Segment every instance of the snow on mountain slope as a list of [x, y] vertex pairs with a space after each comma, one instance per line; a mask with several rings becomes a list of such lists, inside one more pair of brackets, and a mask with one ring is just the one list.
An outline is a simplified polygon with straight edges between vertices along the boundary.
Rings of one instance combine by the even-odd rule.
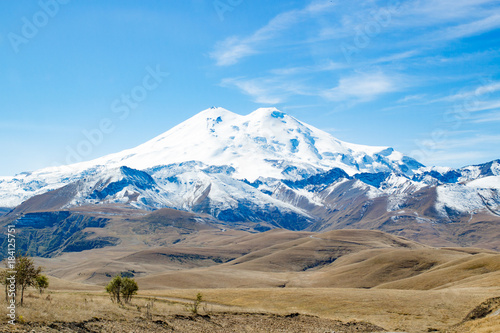
[[[274, 108], [262, 108], [244, 116], [219, 108], [212, 108], [201, 112], [168, 131], [137, 147], [89, 161], [66, 166], [48, 168], [11, 177], [0, 178], [0, 206], [13, 207], [33, 196], [77, 182], [78, 190], [69, 206], [103, 202], [112, 203], [127, 203], [138, 208], [154, 209], [160, 207], [169, 207], [206, 213], [229, 220], [251, 219], [259, 213], [265, 221], [274, 216], [290, 214], [301, 217], [305, 222], [309, 219], [308, 210], [325, 208], [324, 196], [318, 194], [338, 179], [352, 179], [349, 186], [356, 187], [356, 193], [368, 200], [387, 195], [387, 211], [395, 211], [404, 206], [414, 193], [427, 186], [437, 186], [436, 208], [444, 217], [450, 209], [459, 212], [468, 212], [484, 208], [485, 200], [493, 207], [498, 201], [500, 165], [498, 160], [483, 164], [456, 169], [436, 167], [424, 167], [416, 161], [388, 147], [375, 147], [352, 144], [341, 141], [327, 133], [304, 123]], [[282, 216], [282, 220], [291, 220]]]
[[455, 214], [465, 214], [488, 209], [491, 211], [500, 205], [500, 159], [483, 164], [467, 166], [459, 169], [442, 168], [438, 167], [422, 168], [417, 172], [413, 179], [429, 185], [436, 186], [437, 199], [435, 206], [440, 215], [444, 216], [448, 216]]
[[439, 213], [444, 216], [448, 216], [447, 208], [460, 213], [471, 213], [476, 211], [494, 208], [497, 209], [500, 207], [500, 177], [496, 176], [491, 176], [487, 177], [481, 178], [472, 181], [466, 184], [447, 184], [436, 187], [438, 196], [436, 204], [436, 208]]
[[76, 170], [69, 166], [53, 167], [40, 170], [33, 172], [24, 172], [12, 177], [0, 177], [0, 207], [15, 207], [27, 199], [34, 196], [63, 187], [63, 186], [79, 180], [87, 176], [97, 175], [108, 168], [97, 165], [87, 169], [74, 171]]
[[439, 213], [444, 216], [447, 216], [446, 208], [450, 208], [456, 212], [469, 213], [484, 208], [483, 204], [475, 189], [459, 184], [448, 184], [437, 187], [437, 199], [436, 208]]
[[[241, 210], [243, 205], [246, 209], [259, 210], [263, 212], [278, 209], [282, 212], [300, 215], [306, 218], [310, 218], [306, 212], [292, 205], [273, 198], [244, 182], [230, 177], [235, 170], [230, 167], [222, 167], [218, 168], [205, 165], [200, 162], [188, 162], [175, 165], [161, 166], [146, 170], [155, 180], [159, 184], [174, 208], [204, 212], [217, 217], [220, 213]], [[249, 215], [246, 219], [252, 219]]]
[[465, 184], [469, 187], [477, 188], [492, 189], [496, 189], [500, 190], [500, 176], [487, 176], [487, 177], [476, 179]]
[[335, 167], [341, 168], [351, 175], [360, 172], [397, 171], [411, 175], [421, 164], [388, 147], [374, 147], [351, 144], [340, 141], [327, 133], [304, 123], [274, 108], [261, 108], [244, 117], [221, 108], [214, 108], [203, 111], [161, 135], [135, 148], [95, 160], [90, 163], [112, 166], [124, 165], [141, 170], [152, 166], [195, 160], [210, 165], [228, 165], [235, 168], [234, 178], [252, 181], [260, 177], [286, 178], [283, 172], [285, 165], [292, 165], [299, 168], [313, 170], [320, 169], [325, 171]]
[[[125, 167], [110, 169], [103, 169], [98, 173], [86, 176], [79, 180], [64, 187], [69, 189], [64, 192], [65, 200], [61, 200], [59, 207], [52, 207], [58, 209], [65, 209], [82, 205], [121, 204], [130, 205], [137, 208], [149, 210], [161, 208], [169, 208], [206, 213], [225, 221], [253, 221], [258, 222], [271, 220], [278, 226], [290, 228], [305, 228], [313, 219], [306, 211], [271, 197], [242, 181], [236, 180], [229, 175], [235, 170], [230, 167], [212, 167], [195, 161], [165, 166], [160, 166], [142, 171]], [[30, 210], [31, 200], [27, 200], [19, 211]], [[35, 200], [36, 205], [47, 196], [47, 192], [39, 200]]]
[[89, 161], [66, 166], [47, 168], [13, 177], [0, 177], [0, 206], [13, 207], [30, 197], [58, 188], [84, 177], [122, 166], [143, 170], [156, 166], [189, 161], [199, 161], [208, 165], [217, 166], [225, 165], [234, 168], [233, 178], [253, 181], [259, 178], [290, 179], [294, 180], [334, 168], [340, 168], [350, 175], [362, 172], [395, 172], [411, 176], [422, 164], [388, 147], [375, 147], [352, 144], [341, 141], [327, 133], [304, 123], [274, 108], [261, 108], [245, 116], [236, 114], [221, 108], [212, 108], [201, 112], [157, 137], [137, 147]]
[[446, 167], [438, 167], [434, 166], [430, 167], [423, 167], [416, 171], [415, 174], [412, 178], [413, 180], [425, 183], [429, 185], [434, 185], [458, 183], [462, 183], [481, 178], [492, 176], [500, 176], [500, 160], [495, 160], [483, 164], [467, 166], [458, 169], [454, 169]]
[[464, 181], [473, 180], [481, 177], [496, 176], [500, 176], [500, 160], [495, 160], [490, 162], [479, 165], [475, 165], [464, 167], [459, 170], [461, 174], [459, 181]]
[[159, 208], [173, 206], [166, 194], [158, 190], [158, 185], [152, 177], [148, 173], [125, 167], [111, 169], [106, 169], [99, 173], [89, 177], [85, 177], [76, 183], [77, 187], [76, 195], [69, 203], [67, 207], [89, 204], [116, 203], [129, 204], [137, 208], [146, 209]]

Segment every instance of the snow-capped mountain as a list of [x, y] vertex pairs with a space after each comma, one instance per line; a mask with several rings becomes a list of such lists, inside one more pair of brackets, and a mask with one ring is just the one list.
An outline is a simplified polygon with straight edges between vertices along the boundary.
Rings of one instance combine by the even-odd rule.
[[311, 174], [337, 167], [344, 170], [350, 175], [361, 172], [397, 171], [410, 176], [422, 165], [410, 158], [388, 147], [376, 147], [357, 145], [340, 141], [329, 134], [310, 125], [305, 124], [274, 108], [261, 108], [244, 117], [221, 108], [211, 108], [198, 114], [159, 136], [137, 147], [104, 157], [75, 167], [84, 168], [94, 165], [104, 165], [111, 167], [126, 165], [133, 168], [141, 170], [155, 166], [190, 161], [199, 161], [209, 165], [226, 165], [235, 168], [234, 178], [253, 181], [260, 177], [281, 179], [302, 178], [300, 173]]
[[263, 228], [278, 227], [296, 230], [324, 230], [329, 228], [350, 227], [385, 228], [390, 225], [401, 223], [435, 224], [462, 221], [474, 221], [474, 216], [498, 214], [500, 202], [500, 160], [478, 165], [455, 169], [438, 167], [425, 167], [415, 160], [389, 147], [377, 147], [358, 145], [344, 142], [323, 131], [302, 122], [274, 108], [261, 108], [243, 117], [221, 108], [212, 108], [201, 112], [161, 135], [137, 147], [89, 161], [71, 165], [44, 169], [11, 177], [0, 178], [0, 207], [17, 207], [12, 213], [19, 214], [30, 211], [59, 210], [73, 207], [103, 204], [118, 204], [146, 210], [169, 208], [207, 214], [227, 223], [251, 222]]
[[95, 173], [101, 173], [103, 169], [112, 169], [125, 166], [139, 170], [143, 170], [157, 166], [192, 161], [198, 161], [210, 166], [229, 166], [234, 168], [233, 179], [245, 179], [252, 182], [260, 178], [288, 179], [297, 180], [334, 168], [340, 168], [350, 175], [362, 172], [396, 172], [411, 176], [422, 164], [388, 147], [375, 147], [352, 144], [341, 141], [323, 131], [301, 122], [290, 116], [274, 108], [261, 108], [244, 117], [221, 108], [212, 108], [201, 112], [161, 135], [137, 147], [89, 161], [66, 166], [48, 168], [11, 177], [0, 177], [0, 206], [13, 207], [34, 195], [43, 193]]

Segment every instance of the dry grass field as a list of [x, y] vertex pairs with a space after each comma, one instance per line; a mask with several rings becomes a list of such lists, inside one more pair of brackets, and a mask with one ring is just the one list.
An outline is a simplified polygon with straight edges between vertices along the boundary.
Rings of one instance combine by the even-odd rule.
[[[189, 332], [190, 326], [198, 323], [207, 332], [239, 332], [236, 328], [224, 331], [210, 326], [225, 323], [229, 327], [233, 324], [249, 325], [257, 318], [271, 322], [283, 328], [285, 332], [307, 332], [304, 320], [313, 327], [320, 322], [325, 328], [337, 326], [338, 332], [348, 332], [349, 326], [343, 327], [338, 323], [370, 323], [385, 330], [374, 331], [423, 332], [435, 331], [444, 332], [498, 332], [499, 315], [459, 324], [473, 308], [492, 295], [500, 296], [500, 288], [450, 289], [434, 291], [357, 289], [343, 288], [298, 288], [202, 289], [198, 290], [190, 289], [152, 290], [142, 292], [128, 305], [118, 305], [111, 302], [108, 296], [92, 287], [87, 291], [62, 291], [61, 287], [70, 287], [63, 283], [55, 283], [55, 289], [40, 295], [34, 290], [26, 295], [25, 306], [17, 308], [21, 318], [13, 331], [4, 318], [1, 326], [5, 332], [30, 332], [32, 328], [37, 332], [88, 332], [70, 329], [83, 325], [91, 332], [89, 324], [94, 325], [95, 332], [113, 332], [113, 328], [123, 333], [128, 329], [154, 333], [159, 321], [177, 332]], [[201, 306], [200, 314], [210, 316], [210, 321], [192, 315], [184, 306], [192, 301], [198, 292], [202, 293], [205, 303]], [[147, 304], [152, 302], [151, 317], [147, 316]], [[289, 315], [294, 313], [301, 313], [294, 323]], [[0, 316], [6, 318], [5, 306], [1, 306]], [[264, 327], [254, 327], [256, 332]], [[291, 322], [280, 323], [284, 319]], [[374, 332], [369, 329], [361, 332]]]
[[483, 333], [493, 333], [500, 332], [500, 316], [496, 315], [491, 317], [480, 319], [476, 321], [467, 322], [455, 328], [449, 330], [449, 332], [455, 332], [460, 333], [464, 332]]
[[[189, 332], [323, 332], [327, 331], [352, 332], [384, 332], [383, 328], [364, 322], [345, 322], [295, 313], [288, 313], [281, 315], [266, 311], [247, 310], [240, 308], [209, 303], [202, 305], [198, 316], [191, 313], [186, 306], [191, 301], [173, 300], [168, 300], [163, 297], [151, 297], [140, 295], [129, 304], [120, 305], [112, 303], [107, 295], [101, 293], [77, 292], [50, 292], [45, 295], [38, 295], [34, 293], [29, 293], [26, 298], [24, 307], [18, 308], [19, 319], [15, 326], [11, 326], [3, 320], [0, 326], [0, 332]], [[2, 307], [1, 318], [6, 318], [5, 307]]]
[[[492, 296], [500, 296], [500, 288], [451, 289], [431, 291], [334, 288], [275, 288], [271, 289], [213, 289], [199, 290], [206, 298], [208, 302], [230, 305], [252, 310], [284, 314], [292, 312], [296, 312], [345, 321], [367, 321], [391, 331], [418, 332], [426, 332], [430, 329], [438, 329], [444, 331], [460, 321], [476, 306], [486, 299]], [[146, 295], [159, 297], [164, 296], [186, 298], [192, 298], [197, 292], [193, 290], [166, 290], [164, 291], [147, 291]]]
[[[361, 230], [342, 230], [319, 233], [274, 230], [259, 234], [236, 231], [200, 230], [188, 235], [181, 241], [165, 246], [146, 246], [132, 236], [118, 246], [66, 254], [53, 258], [35, 258], [50, 277], [50, 287], [42, 297], [34, 289], [29, 292], [23, 307], [18, 307], [19, 322], [15, 329], [19, 332], [160, 332], [438, 332], [499, 332], [500, 303], [490, 303], [490, 313], [464, 321], [470, 312], [487, 299], [500, 296], [500, 254], [490, 250], [470, 248], [435, 248], [381, 232]], [[123, 272], [132, 273], [140, 288], [139, 295], [128, 305], [113, 304], [104, 292], [104, 285], [114, 276]], [[185, 307], [201, 292], [205, 301], [199, 316], [193, 316]], [[6, 323], [6, 309], [3, 305], [0, 310], [2, 332], [13, 331]], [[154, 305], [148, 312], [146, 306], [154, 299]]]

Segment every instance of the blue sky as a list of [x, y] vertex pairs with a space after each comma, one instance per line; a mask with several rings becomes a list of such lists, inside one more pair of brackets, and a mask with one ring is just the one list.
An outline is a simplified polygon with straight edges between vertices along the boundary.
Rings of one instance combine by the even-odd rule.
[[500, 158], [500, 5], [499, 1], [335, 1], [188, 0], [154, 1], [41, 0], [37, 1], [1, 1], [0, 6], [0, 146], [1, 150], [0, 175], [12, 175], [24, 171], [93, 158], [135, 146], [146, 141], [210, 106], [220, 106], [240, 114], [247, 114], [259, 107], [274, 106], [345, 141], [361, 144], [391, 146], [427, 165], [462, 166]]

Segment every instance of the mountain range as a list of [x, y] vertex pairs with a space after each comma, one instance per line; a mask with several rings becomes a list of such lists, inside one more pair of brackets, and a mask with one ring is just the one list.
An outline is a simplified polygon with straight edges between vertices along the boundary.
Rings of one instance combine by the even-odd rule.
[[[436, 246], [479, 246], [500, 250], [500, 160], [456, 169], [426, 166], [390, 147], [376, 147], [348, 143], [274, 108], [261, 108], [245, 116], [236, 114], [222, 108], [211, 108], [203, 111], [155, 138], [137, 147], [86, 162], [22, 173], [12, 177], [0, 177], [0, 206], [4, 212], [3, 221], [34, 229], [49, 225], [53, 227], [54, 212], [101, 211], [114, 207], [121, 212], [143, 214], [165, 208], [197, 214], [195, 221], [209, 221], [219, 226], [259, 232], [276, 228], [321, 232], [337, 229], [369, 229], [380, 230]], [[102, 246], [113, 245], [111, 241]]]

